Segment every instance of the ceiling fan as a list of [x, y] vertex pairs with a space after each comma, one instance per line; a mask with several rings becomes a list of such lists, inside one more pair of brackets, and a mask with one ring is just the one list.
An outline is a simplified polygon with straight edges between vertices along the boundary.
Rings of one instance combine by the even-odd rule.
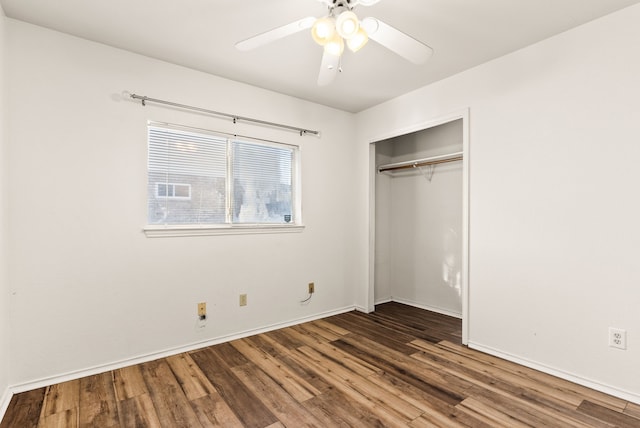
[[337, 73], [340, 69], [340, 59], [343, 53], [345, 45], [352, 51], [356, 52], [360, 49], [371, 39], [405, 59], [416, 64], [421, 64], [427, 61], [433, 53], [432, 48], [376, 18], [367, 17], [360, 20], [353, 10], [357, 5], [370, 6], [381, 0], [316, 0], [328, 5], [328, 14], [322, 18], [306, 17], [236, 43], [236, 48], [243, 51], [247, 51], [310, 28], [313, 40], [324, 48], [318, 80], [318, 85], [323, 86], [330, 84], [335, 78]]

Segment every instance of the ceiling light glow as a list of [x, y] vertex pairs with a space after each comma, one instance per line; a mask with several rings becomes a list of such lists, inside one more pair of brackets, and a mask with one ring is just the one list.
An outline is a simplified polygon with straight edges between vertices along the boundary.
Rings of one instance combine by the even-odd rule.
[[329, 17], [325, 17], [316, 20], [312, 27], [311, 33], [313, 38], [316, 43], [322, 46], [326, 45], [330, 40], [334, 37], [336, 29], [335, 23], [333, 19]]
[[362, 48], [368, 41], [368, 36], [366, 32], [363, 28], [360, 28], [354, 36], [347, 40], [347, 46], [352, 52], [356, 52]]
[[338, 17], [335, 24], [336, 30], [341, 37], [345, 39], [349, 39], [355, 35], [358, 31], [359, 27], [359, 22], [358, 18], [354, 12], [350, 11], [343, 11]]
[[[345, 43], [352, 52], [356, 52], [366, 45], [369, 39], [368, 31], [360, 22], [356, 14], [351, 10], [343, 10], [338, 15], [336, 10], [332, 10], [330, 15], [316, 20], [313, 25], [311, 31], [313, 39], [318, 44], [324, 47], [325, 53], [338, 57], [342, 55], [344, 51]], [[362, 23], [368, 19], [367, 17]]]
[[341, 56], [344, 50], [344, 39], [338, 35], [340, 34], [335, 33], [333, 37], [324, 45], [324, 49], [326, 53], [337, 57]]

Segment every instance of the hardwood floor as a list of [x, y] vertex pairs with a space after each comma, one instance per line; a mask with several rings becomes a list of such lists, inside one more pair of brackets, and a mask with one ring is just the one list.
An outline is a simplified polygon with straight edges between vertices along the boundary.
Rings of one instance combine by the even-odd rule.
[[459, 320], [395, 303], [379, 305], [373, 315], [352, 312], [207, 348], [15, 395], [0, 428], [53, 427], [257, 427], [524, 427], [640, 427], [640, 406], [460, 346], [461, 324]]

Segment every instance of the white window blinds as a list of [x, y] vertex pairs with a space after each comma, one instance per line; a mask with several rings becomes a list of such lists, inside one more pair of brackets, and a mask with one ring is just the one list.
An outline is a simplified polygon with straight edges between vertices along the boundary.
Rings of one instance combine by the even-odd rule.
[[295, 172], [295, 163], [298, 147], [232, 139], [198, 130], [189, 130], [169, 126], [149, 125], [148, 133], [148, 224], [156, 225], [288, 224], [298, 221], [294, 218]]
[[233, 185], [234, 189], [233, 208], [233, 222], [242, 223], [287, 223], [291, 221], [292, 209], [292, 175], [293, 149], [288, 148], [265, 146], [242, 142], [233, 142]]

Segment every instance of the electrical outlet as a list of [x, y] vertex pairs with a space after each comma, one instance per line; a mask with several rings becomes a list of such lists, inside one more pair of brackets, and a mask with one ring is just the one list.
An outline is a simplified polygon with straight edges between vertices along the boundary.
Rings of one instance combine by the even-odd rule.
[[247, 304], [247, 294], [240, 294], [239, 299], [239, 305], [242, 306], [246, 306]]
[[609, 327], [609, 346], [612, 347], [621, 349], [626, 350], [627, 346], [626, 335], [626, 330], [622, 329], [615, 328]]
[[315, 286], [313, 282], [310, 282], [308, 285], [308, 292], [309, 294], [313, 294], [315, 290]]
[[199, 302], [197, 306], [197, 312], [199, 319], [203, 320], [204, 319], [206, 318], [206, 302]]

